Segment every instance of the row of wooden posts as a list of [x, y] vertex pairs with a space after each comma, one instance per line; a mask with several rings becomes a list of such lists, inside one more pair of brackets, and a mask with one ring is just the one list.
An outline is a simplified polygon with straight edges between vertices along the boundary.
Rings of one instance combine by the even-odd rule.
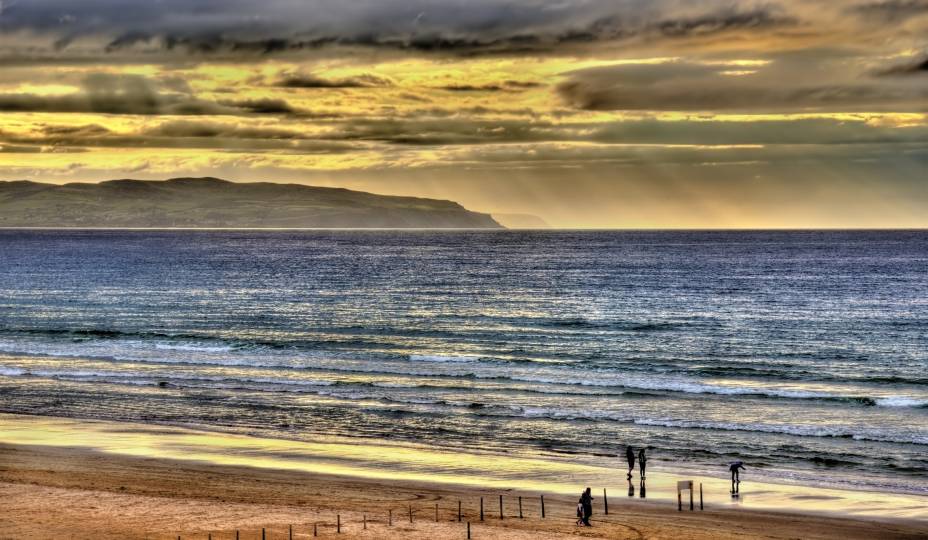
[[[540, 495], [539, 499], [540, 505], [540, 518], [546, 518], [546, 512], [544, 495]], [[498, 519], [504, 519], [504, 496], [499, 494], [499, 514]], [[518, 519], [524, 519], [523, 510], [523, 497], [518, 495]], [[603, 506], [605, 515], [609, 515], [608, 501], [606, 489], [603, 488]], [[485, 521], [484, 497], [480, 497], [479, 520]], [[463, 522], [462, 501], [458, 500], [457, 521]], [[683, 483], [678, 484], [678, 510], [682, 511], [682, 497], [680, 488]], [[341, 533], [341, 515], [336, 513], [336, 533]], [[412, 505], [408, 506], [408, 518], [410, 524], [414, 522], [414, 514]], [[699, 489], [700, 500], [699, 507], [703, 511], [703, 494], [702, 485], [700, 482]], [[690, 510], [694, 510], [692, 482], [690, 482]], [[391, 508], [388, 512], [388, 526], [393, 526], [393, 511]], [[439, 522], [439, 506], [436, 502], [434, 509], [435, 513], [434, 517], [435, 522]], [[367, 530], [367, 514], [362, 514], [362, 528]], [[467, 538], [471, 539], [471, 522], [467, 520]], [[313, 523], [313, 536], [318, 537], [318, 523]], [[267, 540], [266, 528], [261, 528], [261, 540]], [[289, 525], [289, 540], [293, 540], [293, 526]], [[235, 540], [240, 540], [240, 531], [235, 530]], [[212, 534], [208, 532], [208, 540], [212, 540]], [[177, 540], [182, 540], [182, 536], [177, 536]]]

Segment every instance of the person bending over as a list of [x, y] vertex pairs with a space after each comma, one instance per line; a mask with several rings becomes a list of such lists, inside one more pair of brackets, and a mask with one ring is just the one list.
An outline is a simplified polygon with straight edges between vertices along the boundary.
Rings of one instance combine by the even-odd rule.
[[740, 483], [740, 479], [739, 470], [747, 470], [744, 466], [742, 461], [735, 461], [730, 464], [729, 468], [731, 473], [732, 487], [732, 493], [739, 491], [738, 486]]

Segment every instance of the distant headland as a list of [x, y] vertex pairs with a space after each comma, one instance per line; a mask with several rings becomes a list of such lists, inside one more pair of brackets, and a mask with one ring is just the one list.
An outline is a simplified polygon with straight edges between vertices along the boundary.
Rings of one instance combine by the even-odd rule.
[[488, 214], [470, 211], [453, 201], [411, 197], [387, 196], [338, 188], [316, 187], [297, 184], [231, 182], [216, 178], [176, 178], [162, 181], [122, 179], [93, 183], [72, 183], [61, 185], [24, 181], [0, 182], [0, 227], [173, 228], [466, 228], [499, 229], [504, 227]]

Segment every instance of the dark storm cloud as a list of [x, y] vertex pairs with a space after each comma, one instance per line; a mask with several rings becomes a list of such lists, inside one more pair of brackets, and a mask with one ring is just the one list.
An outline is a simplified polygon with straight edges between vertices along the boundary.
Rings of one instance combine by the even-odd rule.
[[230, 100], [220, 102], [222, 105], [236, 109], [243, 110], [259, 114], [292, 114], [297, 112], [286, 100], [275, 98], [262, 98], [260, 99]]
[[[769, 65], [749, 67], [734, 65], [678, 61], [658, 64], [640, 64], [609, 66], [568, 73], [569, 79], [557, 86], [557, 91], [567, 104], [578, 109], [603, 111], [608, 110], [719, 111], [784, 111], [915, 110], [924, 109], [928, 99], [928, 88], [884, 80], [861, 81], [844, 73], [830, 74], [828, 64], [820, 58], [814, 60], [814, 67], [808, 65], [809, 59], [799, 56], [773, 59]], [[826, 83], [809, 82], [802, 74], [807, 73], [814, 68]]]
[[928, 144], [928, 126], [897, 127], [872, 125], [864, 119], [853, 121], [822, 118], [808, 118], [787, 120], [670, 122], [653, 120], [624, 121], [589, 127], [589, 134], [584, 136], [584, 140], [606, 144], [719, 145], [783, 145], [787, 146], [885, 144]]
[[145, 131], [146, 135], [162, 137], [175, 137], [188, 138], [193, 137], [204, 138], [268, 139], [277, 140], [289, 140], [302, 138], [300, 132], [294, 130], [233, 125], [215, 122], [181, 121], [174, 121], [164, 123], [152, 129]]
[[539, 82], [533, 81], [506, 80], [503, 84], [504, 86], [512, 88], [526, 89], [542, 87], [544, 84]]
[[671, 19], [660, 21], [649, 26], [646, 30], [670, 37], [685, 37], [703, 35], [711, 35], [733, 30], [757, 30], [790, 27], [797, 25], [799, 21], [796, 17], [780, 14], [768, 7], [745, 11], [731, 9], [691, 18]]
[[29, 135], [16, 135], [0, 130], [0, 145], [9, 148], [21, 148], [26, 147], [59, 151], [70, 151], [85, 148], [159, 148], [182, 149], [194, 148], [257, 152], [273, 151], [311, 154], [344, 153], [357, 149], [343, 142], [308, 138], [294, 130], [204, 121], [186, 121], [167, 122], [129, 134], [116, 133], [94, 124], [79, 126], [46, 125], [39, 128], [39, 134]]
[[[692, 147], [678, 151], [702, 160], [743, 160], [748, 153], [754, 159], [777, 160], [781, 149], [789, 149], [792, 156], [806, 152], [846, 154], [861, 158], [867, 147], [896, 148], [899, 152], [928, 147], [928, 126], [895, 127], [869, 124], [864, 118], [857, 121], [825, 119], [736, 121], [688, 121], [626, 120], [607, 123], [568, 123], [477, 120], [463, 117], [440, 120], [353, 120], [326, 123], [323, 130], [315, 132], [243, 121], [172, 120], [126, 133], [117, 133], [95, 124], [76, 126], [44, 125], [25, 135], [0, 131], [0, 146], [11, 148], [31, 148], [60, 152], [93, 148], [206, 149], [253, 153], [322, 154], [362, 152], [378, 148], [389, 153], [412, 151], [419, 146], [433, 146], [445, 150], [457, 148], [456, 152], [482, 152], [486, 158], [529, 163], [614, 159], [618, 156], [635, 156], [661, 148]], [[704, 151], [718, 146], [724, 154], [707, 157]], [[739, 144], [737, 152], [728, 153], [724, 148]]]
[[[168, 50], [181, 49], [198, 54], [248, 52], [266, 54], [281, 52], [319, 49], [331, 46], [379, 48], [422, 53], [442, 53], [466, 56], [486, 54], [521, 54], [558, 52], [564, 46], [583, 45], [643, 38], [678, 38], [703, 37], [741, 30], [758, 31], [798, 25], [796, 17], [776, 14], [768, 8], [743, 11], [727, 8], [695, 17], [673, 18], [660, 18], [650, 21], [642, 21], [635, 17], [611, 15], [576, 25], [549, 23], [539, 28], [521, 28], [526, 21], [517, 17], [489, 27], [459, 28], [452, 22], [445, 28], [394, 33], [380, 32], [375, 27], [358, 34], [324, 35], [312, 39], [278, 38], [253, 41], [213, 36], [182, 38], [167, 36], [164, 43]], [[507, 31], [504, 23], [512, 23]]]
[[[328, 123], [325, 133], [314, 135], [292, 135], [317, 140], [376, 143], [399, 146], [417, 146], [434, 145], [445, 146], [502, 145], [516, 143], [595, 143], [605, 145], [839, 145], [909, 143], [928, 144], [928, 128], [922, 126], [901, 128], [869, 125], [865, 120], [855, 121], [824, 119], [740, 121], [736, 122], [713, 121], [671, 122], [652, 120], [628, 120], [606, 123], [590, 123], [586, 122], [558, 123], [542, 120], [484, 120], [466, 117], [393, 120], [357, 119]], [[184, 123], [180, 129], [172, 127], [170, 133], [177, 136], [189, 136], [188, 129], [205, 130], [213, 136], [231, 137], [242, 133], [242, 127], [229, 132], [229, 128], [210, 124], [202, 128], [198, 122]], [[271, 131], [255, 133], [256, 138], [277, 136]]]
[[436, 88], [443, 90], [455, 92], [498, 92], [506, 89], [500, 85], [490, 85], [450, 85], [438, 87]]
[[501, 92], [505, 91], [512, 92], [518, 92], [543, 86], [541, 83], [530, 81], [507, 80], [497, 84], [472, 85], [466, 84], [449, 85], [437, 87], [438, 89], [455, 92]]
[[311, 74], [297, 73], [286, 73], [273, 83], [273, 86], [288, 88], [317, 89], [360, 88], [383, 87], [392, 85], [391, 81], [384, 78], [369, 74], [339, 79], [329, 79]]
[[849, 11], [863, 18], [868, 19], [877, 18], [885, 22], [897, 22], [919, 16], [928, 15], [928, 0], [886, 0], [888, 1], [872, 2], [866, 3], [854, 6]]
[[927, 57], [918, 61], [898, 65], [886, 70], [879, 72], [879, 75], [886, 76], [896, 76], [919, 75], [928, 75], [928, 57]]
[[[146, 32], [134, 31], [130, 31], [112, 40], [105, 48], [106, 52], [111, 52], [130, 47], [140, 43], [147, 43], [152, 40], [152, 36]], [[68, 43], [62, 42], [58, 42], [58, 48], [64, 48]]]
[[98, 125], [68, 126], [49, 125], [40, 127], [38, 135], [16, 135], [0, 132], [0, 143], [53, 146], [140, 147], [207, 147], [212, 148], [252, 146], [256, 149], [293, 148], [296, 141], [311, 141], [317, 144], [335, 144], [341, 149], [353, 148], [347, 143], [366, 142], [402, 146], [500, 144], [554, 142], [581, 142], [608, 145], [795, 145], [928, 144], [928, 128], [921, 126], [899, 128], [872, 125], [863, 120], [857, 121], [822, 119], [726, 122], [722, 121], [666, 122], [655, 120], [627, 120], [609, 123], [567, 123], [476, 120], [466, 117], [440, 120], [355, 120], [328, 123], [324, 132], [312, 134], [295, 129], [211, 121], [181, 120], [170, 121], [129, 134], [117, 134]]
[[108, 53], [156, 49], [202, 55], [235, 54], [268, 54], [299, 50], [314, 50], [335, 45], [391, 49], [429, 53], [474, 54], [552, 51], [561, 46], [646, 37], [659, 38], [679, 38], [709, 36], [732, 31], [762, 31], [797, 25], [799, 19], [774, 4], [748, 4], [743, 10], [724, 0], [700, 0], [682, 5], [672, 0], [628, 0], [620, 3], [609, 0], [565, 0], [561, 2], [497, 0], [356, 0], [348, 3], [340, 0], [268, 0], [259, 3], [243, 0], [163, 0], [159, 2], [133, 2], [129, 6], [125, 0], [37, 0], [13, 4], [0, 17], [0, 32], [23, 31], [50, 38], [58, 51], [70, 49], [87, 36], [103, 39], [100, 49]]
[[20, 154], [27, 153], [38, 153], [42, 152], [42, 148], [37, 146], [31, 146], [9, 145], [0, 143], [0, 153]]
[[134, 75], [119, 75], [96, 73], [87, 76], [82, 82], [82, 91], [71, 95], [54, 96], [23, 94], [0, 94], [0, 110], [15, 112], [88, 112], [97, 113], [151, 115], [160, 114], [226, 114], [230, 112], [215, 104], [191, 98], [186, 95], [163, 93], [149, 80], [143, 77]]
[[21, 112], [90, 113], [140, 115], [232, 115], [261, 114], [295, 115], [304, 114], [281, 99], [258, 99], [215, 102], [195, 98], [185, 93], [165, 92], [166, 88], [176, 87], [176, 83], [159, 84], [142, 76], [134, 75], [117, 75], [105, 73], [93, 73], [84, 78], [81, 83], [82, 91], [66, 95], [0, 94], [0, 111]]
[[110, 130], [97, 124], [89, 124], [78, 126], [64, 126], [54, 125], [42, 126], [40, 130], [45, 136], [50, 138], [61, 137], [67, 137], [76, 139], [86, 137], [96, 137], [108, 135]]

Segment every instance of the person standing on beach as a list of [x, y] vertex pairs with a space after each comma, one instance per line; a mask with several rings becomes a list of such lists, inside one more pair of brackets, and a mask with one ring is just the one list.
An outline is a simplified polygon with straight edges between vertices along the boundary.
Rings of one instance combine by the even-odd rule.
[[646, 458], [645, 448], [640, 448], [638, 454], [638, 459], [640, 470], [640, 476], [643, 482], [645, 478], [646, 466], [647, 459]]
[[635, 466], [635, 452], [633, 447], [629, 444], [626, 451], [626, 456], [628, 464], [628, 471], [627, 478], [630, 479], [632, 478], [632, 474]]
[[593, 498], [591, 494], [591, 488], [588, 486], [581, 496], [580, 502], [583, 508], [583, 514], [582, 521], [584, 526], [591, 526], [590, 521], [589, 521], [592, 514], [592, 508]]
[[740, 480], [739, 470], [747, 470], [744, 466], [742, 461], [735, 461], [730, 464], [729, 469], [731, 473], [732, 485], [732, 493], [736, 493], [739, 492], [739, 488]]

